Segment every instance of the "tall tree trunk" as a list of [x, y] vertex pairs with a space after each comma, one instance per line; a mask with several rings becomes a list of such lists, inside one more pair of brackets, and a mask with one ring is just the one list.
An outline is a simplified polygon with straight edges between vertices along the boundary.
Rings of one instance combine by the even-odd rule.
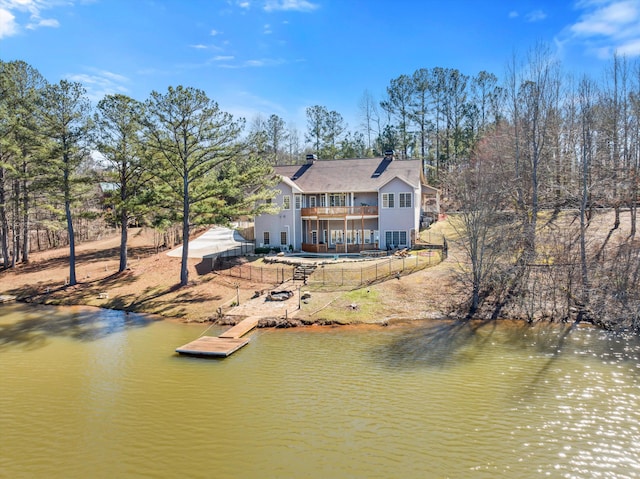
[[75, 243], [73, 223], [71, 214], [70, 201], [65, 199], [65, 212], [66, 216], [67, 230], [69, 238], [69, 285], [73, 286], [77, 284], [76, 276], [76, 272]]
[[0, 167], [0, 249], [2, 256], [2, 269], [8, 269], [8, 240], [9, 230], [6, 207], [5, 174], [5, 169]]
[[15, 268], [16, 264], [19, 260], [20, 242], [20, 198], [21, 194], [20, 189], [20, 183], [18, 179], [13, 179], [13, 190], [11, 202], [12, 203], [11, 226], [11, 233], [12, 237], [11, 248], [12, 252], [11, 257], [11, 268]]
[[588, 84], [585, 79], [582, 88], [582, 120], [582, 190], [580, 206], [580, 260], [582, 284], [581, 304], [579, 305], [578, 320], [582, 320], [586, 313], [589, 303], [589, 297], [590, 283], [588, 273], [588, 269], [586, 247], [586, 232], [588, 224], [587, 217], [587, 209], [589, 201], [589, 195], [588, 186], [590, 167], [591, 145], [591, 107], [590, 98], [591, 92]]
[[65, 152], [63, 160], [64, 164], [63, 180], [64, 196], [64, 203], [67, 227], [69, 246], [69, 285], [73, 286], [77, 284], [76, 274], [75, 241], [74, 231], [71, 210], [71, 200], [70, 181], [69, 177], [70, 173], [69, 168], [69, 160]]
[[[22, 199], [22, 218], [23, 216], [22, 225], [22, 262], [27, 263], [29, 259], [30, 240], [29, 235], [30, 231], [29, 211], [30, 205], [26, 178], [22, 183], [23, 198]], [[26, 175], [26, 164], [23, 164], [23, 174]]]
[[128, 237], [128, 216], [127, 212], [123, 210], [121, 213], [120, 221], [121, 227], [120, 250], [120, 255], [119, 272], [122, 272], [126, 270], [128, 266], [128, 251], [127, 247]]
[[190, 219], [190, 208], [189, 185], [188, 179], [185, 174], [183, 181], [183, 192], [184, 196], [183, 205], [183, 220], [182, 237], [183, 244], [181, 265], [180, 286], [186, 286], [188, 283], [188, 258], [189, 236], [190, 227], [189, 223]]

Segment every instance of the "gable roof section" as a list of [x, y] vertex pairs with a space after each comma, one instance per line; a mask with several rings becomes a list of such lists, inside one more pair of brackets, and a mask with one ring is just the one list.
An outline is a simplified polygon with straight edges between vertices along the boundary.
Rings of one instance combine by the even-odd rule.
[[348, 192], [367, 192], [376, 191], [382, 186], [397, 177], [414, 187], [421, 186], [421, 160], [392, 160], [381, 158], [361, 159], [321, 160], [308, 165], [275, 166], [275, 172], [285, 178], [289, 179], [305, 193]]
[[291, 187], [293, 193], [302, 193], [302, 190], [298, 187], [294, 181], [287, 177], [282, 177], [282, 182]]

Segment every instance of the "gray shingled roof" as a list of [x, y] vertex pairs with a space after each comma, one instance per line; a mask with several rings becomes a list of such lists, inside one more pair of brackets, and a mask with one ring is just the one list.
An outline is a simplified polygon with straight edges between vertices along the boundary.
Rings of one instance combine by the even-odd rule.
[[421, 184], [421, 160], [391, 160], [383, 158], [362, 159], [318, 160], [312, 164], [285, 166], [278, 166], [274, 168], [277, 174], [291, 179], [304, 193], [347, 192], [365, 192], [376, 191], [382, 186], [394, 178], [398, 177], [416, 188]]

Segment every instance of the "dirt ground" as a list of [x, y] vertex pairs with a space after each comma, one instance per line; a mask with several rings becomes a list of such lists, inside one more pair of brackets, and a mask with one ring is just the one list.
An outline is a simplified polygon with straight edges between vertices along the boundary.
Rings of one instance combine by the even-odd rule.
[[[153, 314], [182, 321], [204, 322], [218, 319], [220, 309], [227, 316], [241, 317], [259, 312], [267, 316], [279, 317], [290, 316], [305, 324], [316, 323], [374, 323], [445, 316], [450, 308], [452, 277], [455, 264], [449, 260], [441, 264], [398, 279], [394, 279], [354, 291], [336, 291], [332, 292], [308, 291], [300, 284], [286, 284], [281, 287], [310, 294], [310, 298], [301, 301], [297, 295], [284, 305], [266, 303], [264, 295], [254, 299], [255, 291], [273, 288], [277, 286], [232, 278], [210, 272], [210, 268], [202, 260], [189, 260], [189, 286], [178, 288], [180, 273], [180, 259], [167, 256], [165, 251], [156, 251], [152, 231], [134, 228], [129, 235], [129, 270], [118, 274], [119, 236], [77, 245], [76, 286], [65, 286], [69, 275], [68, 248], [64, 248], [31, 254], [31, 262], [0, 273], [0, 294], [16, 295], [20, 300], [60, 305], [78, 304]], [[238, 300], [239, 307], [231, 308]]]
[[[218, 320], [222, 311], [223, 320], [231, 324], [245, 316], [259, 314], [271, 319], [296, 318], [291, 321], [271, 323], [276, 325], [299, 324], [338, 324], [377, 323], [446, 317], [464, 297], [456, 277], [466, 259], [454, 242], [455, 232], [449, 221], [438, 221], [427, 233], [445, 234], [449, 241], [449, 257], [438, 265], [404, 276], [354, 290], [330, 291], [315, 290], [297, 283], [279, 285], [265, 284], [226, 276], [210, 272], [211, 267], [200, 260], [189, 260], [189, 285], [179, 288], [180, 259], [167, 256], [166, 251], [155, 251], [153, 231], [141, 229], [131, 230], [129, 237], [130, 269], [118, 275], [119, 236], [77, 245], [77, 286], [64, 287], [68, 276], [68, 247], [32, 254], [30, 263], [0, 273], [0, 295], [16, 295], [20, 300], [62, 305], [86, 305], [160, 315], [166, 318], [189, 322], [202, 322]], [[604, 211], [590, 224], [591, 247], [599, 247], [613, 224], [613, 213]], [[309, 293], [310, 297], [302, 300], [298, 294], [283, 304], [268, 304], [264, 295], [254, 298], [256, 292], [274, 288], [289, 289], [299, 294]], [[609, 244], [624, 240], [629, 234], [629, 213], [623, 213], [620, 228], [616, 229]], [[577, 221], [570, 215], [565, 216], [566, 225]]]

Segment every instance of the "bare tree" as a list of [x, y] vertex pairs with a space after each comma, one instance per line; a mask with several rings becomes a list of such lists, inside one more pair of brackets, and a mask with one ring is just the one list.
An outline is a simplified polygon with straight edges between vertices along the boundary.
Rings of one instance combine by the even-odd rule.
[[460, 243], [470, 264], [462, 270], [462, 279], [469, 285], [470, 297], [467, 317], [471, 318], [475, 315], [481, 305], [482, 300], [488, 296], [497, 294], [500, 289], [499, 283], [505, 281], [501, 270], [512, 244], [509, 241], [512, 222], [508, 213], [503, 212], [508, 199], [506, 187], [510, 179], [506, 176], [500, 149], [495, 147], [500, 141], [498, 137], [490, 137], [479, 144], [469, 165], [449, 174], [447, 184], [459, 204], [460, 213], [452, 223], [458, 234]]
[[358, 104], [361, 121], [361, 127], [367, 139], [367, 149], [371, 152], [373, 147], [372, 138], [377, 138], [380, 134], [380, 116], [378, 111], [377, 104], [372, 94], [367, 90], [365, 90]]

